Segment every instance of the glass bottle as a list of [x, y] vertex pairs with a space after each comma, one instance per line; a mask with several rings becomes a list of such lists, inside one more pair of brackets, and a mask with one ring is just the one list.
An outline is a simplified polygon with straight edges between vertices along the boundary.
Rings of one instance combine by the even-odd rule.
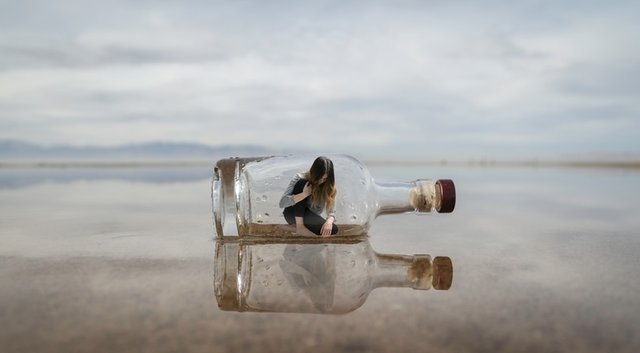
[[214, 291], [219, 308], [228, 311], [318, 313], [337, 314], [350, 312], [360, 307], [373, 289], [381, 287], [409, 287], [420, 290], [448, 290], [452, 282], [453, 271], [451, 259], [447, 257], [437, 257], [433, 259], [428, 255], [393, 255], [376, 253], [365, 238], [349, 238], [354, 240], [335, 238], [329, 241], [288, 242], [233, 240], [220, 240], [216, 242], [214, 281]]
[[[237, 236], [268, 235], [274, 237], [288, 237], [295, 236], [282, 215], [283, 210], [279, 206], [279, 200], [296, 173], [307, 171], [317, 156], [290, 156], [281, 156], [242, 158], [229, 158], [218, 160], [215, 166], [212, 184], [212, 202], [214, 223], [218, 237]], [[356, 236], [364, 234], [369, 230], [372, 221], [379, 215], [409, 212], [428, 213], [435, 211], [442, 213], [452, 212], [455, 205], [455, 188], [452, 180], [425, 180], [421, 179], [408, 182], [382, 182], [374, 180], [365, 165], [355, 158], [347, 155], [327, 155], [333, 162], [337, 195], [335, 209], [335, 223], [339, 229], [337, 236]]]

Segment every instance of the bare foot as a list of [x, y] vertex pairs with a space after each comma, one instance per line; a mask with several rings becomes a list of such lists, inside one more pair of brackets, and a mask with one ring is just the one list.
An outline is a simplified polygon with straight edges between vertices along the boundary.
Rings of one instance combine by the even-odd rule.
[[283, 232], [295, 234], [296, 232], [296, 227], [293, 225], [286, 225], [282, 224], [284, 225], [279, 225], [278, 224], [277, 229]]

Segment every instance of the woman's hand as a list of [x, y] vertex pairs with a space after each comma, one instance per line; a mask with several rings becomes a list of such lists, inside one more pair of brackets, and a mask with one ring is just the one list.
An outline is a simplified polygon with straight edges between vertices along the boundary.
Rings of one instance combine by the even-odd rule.
[[324, 224], [321, 230], [321, 236], [323, 237], [327, 237], [331, 235], [333, 227], [333, 219], [331, 216]]
[[[293, 197], [294, 204], [296, 204], [300, 202], [310, 196], [312, 192], [312, 187], [310, 183], [306, 182], [304, 186], [302, 191], [300, 193], [292, 195]], [[299, 186], [297, 185], [296, 184], [297, 190], [299, 190]]]
[[310, 183], [308, 182], [307, 182], [304, 187], [302, 192], [305, 196], [306, 197], [311, 195], [312, 191], [312, 187]]

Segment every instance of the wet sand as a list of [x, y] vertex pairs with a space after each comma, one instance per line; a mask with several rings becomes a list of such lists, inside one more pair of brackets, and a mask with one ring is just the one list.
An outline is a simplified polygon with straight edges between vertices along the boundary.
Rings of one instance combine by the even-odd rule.
[[640, 347], [640, 260], [640, 223], [636, 215], [640, 200], [640, 173], [616, 170], [574, 170], [478, 169], [426, 166], [372, 167], [372, 173], [380, 178], [408, 180], [424, 177], [449, 177], [455, 181], [460, 199], [453, 215], [416, 216], [412, 215], [379, 217], [370, 233], [371, 247], [381, 253], [451, 256], [454, 268], [453, 284], [448, 291], [422, 291], [409, 288], [379, 288], [372, 291], [362, 306], [342, 315], [236, 312], [219, 310], [213, 288], [215, 246], [210, 211], [209, 180], [199, 177], [208, 172], [198, 167], [172, 170], [173, 180], [157, 179], [152, 171], [112, 173], [103, 178], [70, 171], [20, 185], [4, 173], [0, 197], [0, 351], [5, 352], [113, 352], [171, 352], [175, 351], [238, 352], [285, 352], [289, 351], [362, 352], [436, 351], [441, 352], [568, 352], [636, 352]]
[[[405, 288], [373, 291], [364, 306], [349, 314], [340, 315], [222, 312], [216, 307], [211, 280], [211, 262], [207, 260], [127, 260], [84, 258], [38, 260], [2, 257], [2, 318], [4, 328], [0, 334], [4, 352], [47, 351], [71, 352], [76, 351], [110, 352], [115, 351], [204, 351], [208, 352], [301, 351], [337, 352], [452, 351], [569, 351], [592, 352], [635, 351], [638, 343], [635, 318], [599, 307], [596, 303], [581, 303], [555, 296], [534, 286], [524, 286], [500, 293], [501, 301], [486, 297], [487, 290], [459, 295], [435, 292], [423, 293]], [[487, 286], [481, 280], [474, 285]]]

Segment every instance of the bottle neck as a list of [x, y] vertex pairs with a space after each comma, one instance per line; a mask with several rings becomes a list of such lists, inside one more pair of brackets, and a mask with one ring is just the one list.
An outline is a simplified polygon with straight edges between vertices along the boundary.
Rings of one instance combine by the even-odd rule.
[[422, 213], [429, 213], [438, 208], [441, 197], [440, 190], [432, 180], [416, 180], [411, 182], [375, 182], [375, 187], [377, 194], [377, 215], [401, 213], [412, 211]]
[[432, 278], [432, 263], [430, 255], [416, 255], [412, 256], [406, 255], [396, 255], [376, 254], [376, 266], [373, 278], [373, 288], [384, 287], [411, 287], [415, 289], [427, 289], [431, 288]]

